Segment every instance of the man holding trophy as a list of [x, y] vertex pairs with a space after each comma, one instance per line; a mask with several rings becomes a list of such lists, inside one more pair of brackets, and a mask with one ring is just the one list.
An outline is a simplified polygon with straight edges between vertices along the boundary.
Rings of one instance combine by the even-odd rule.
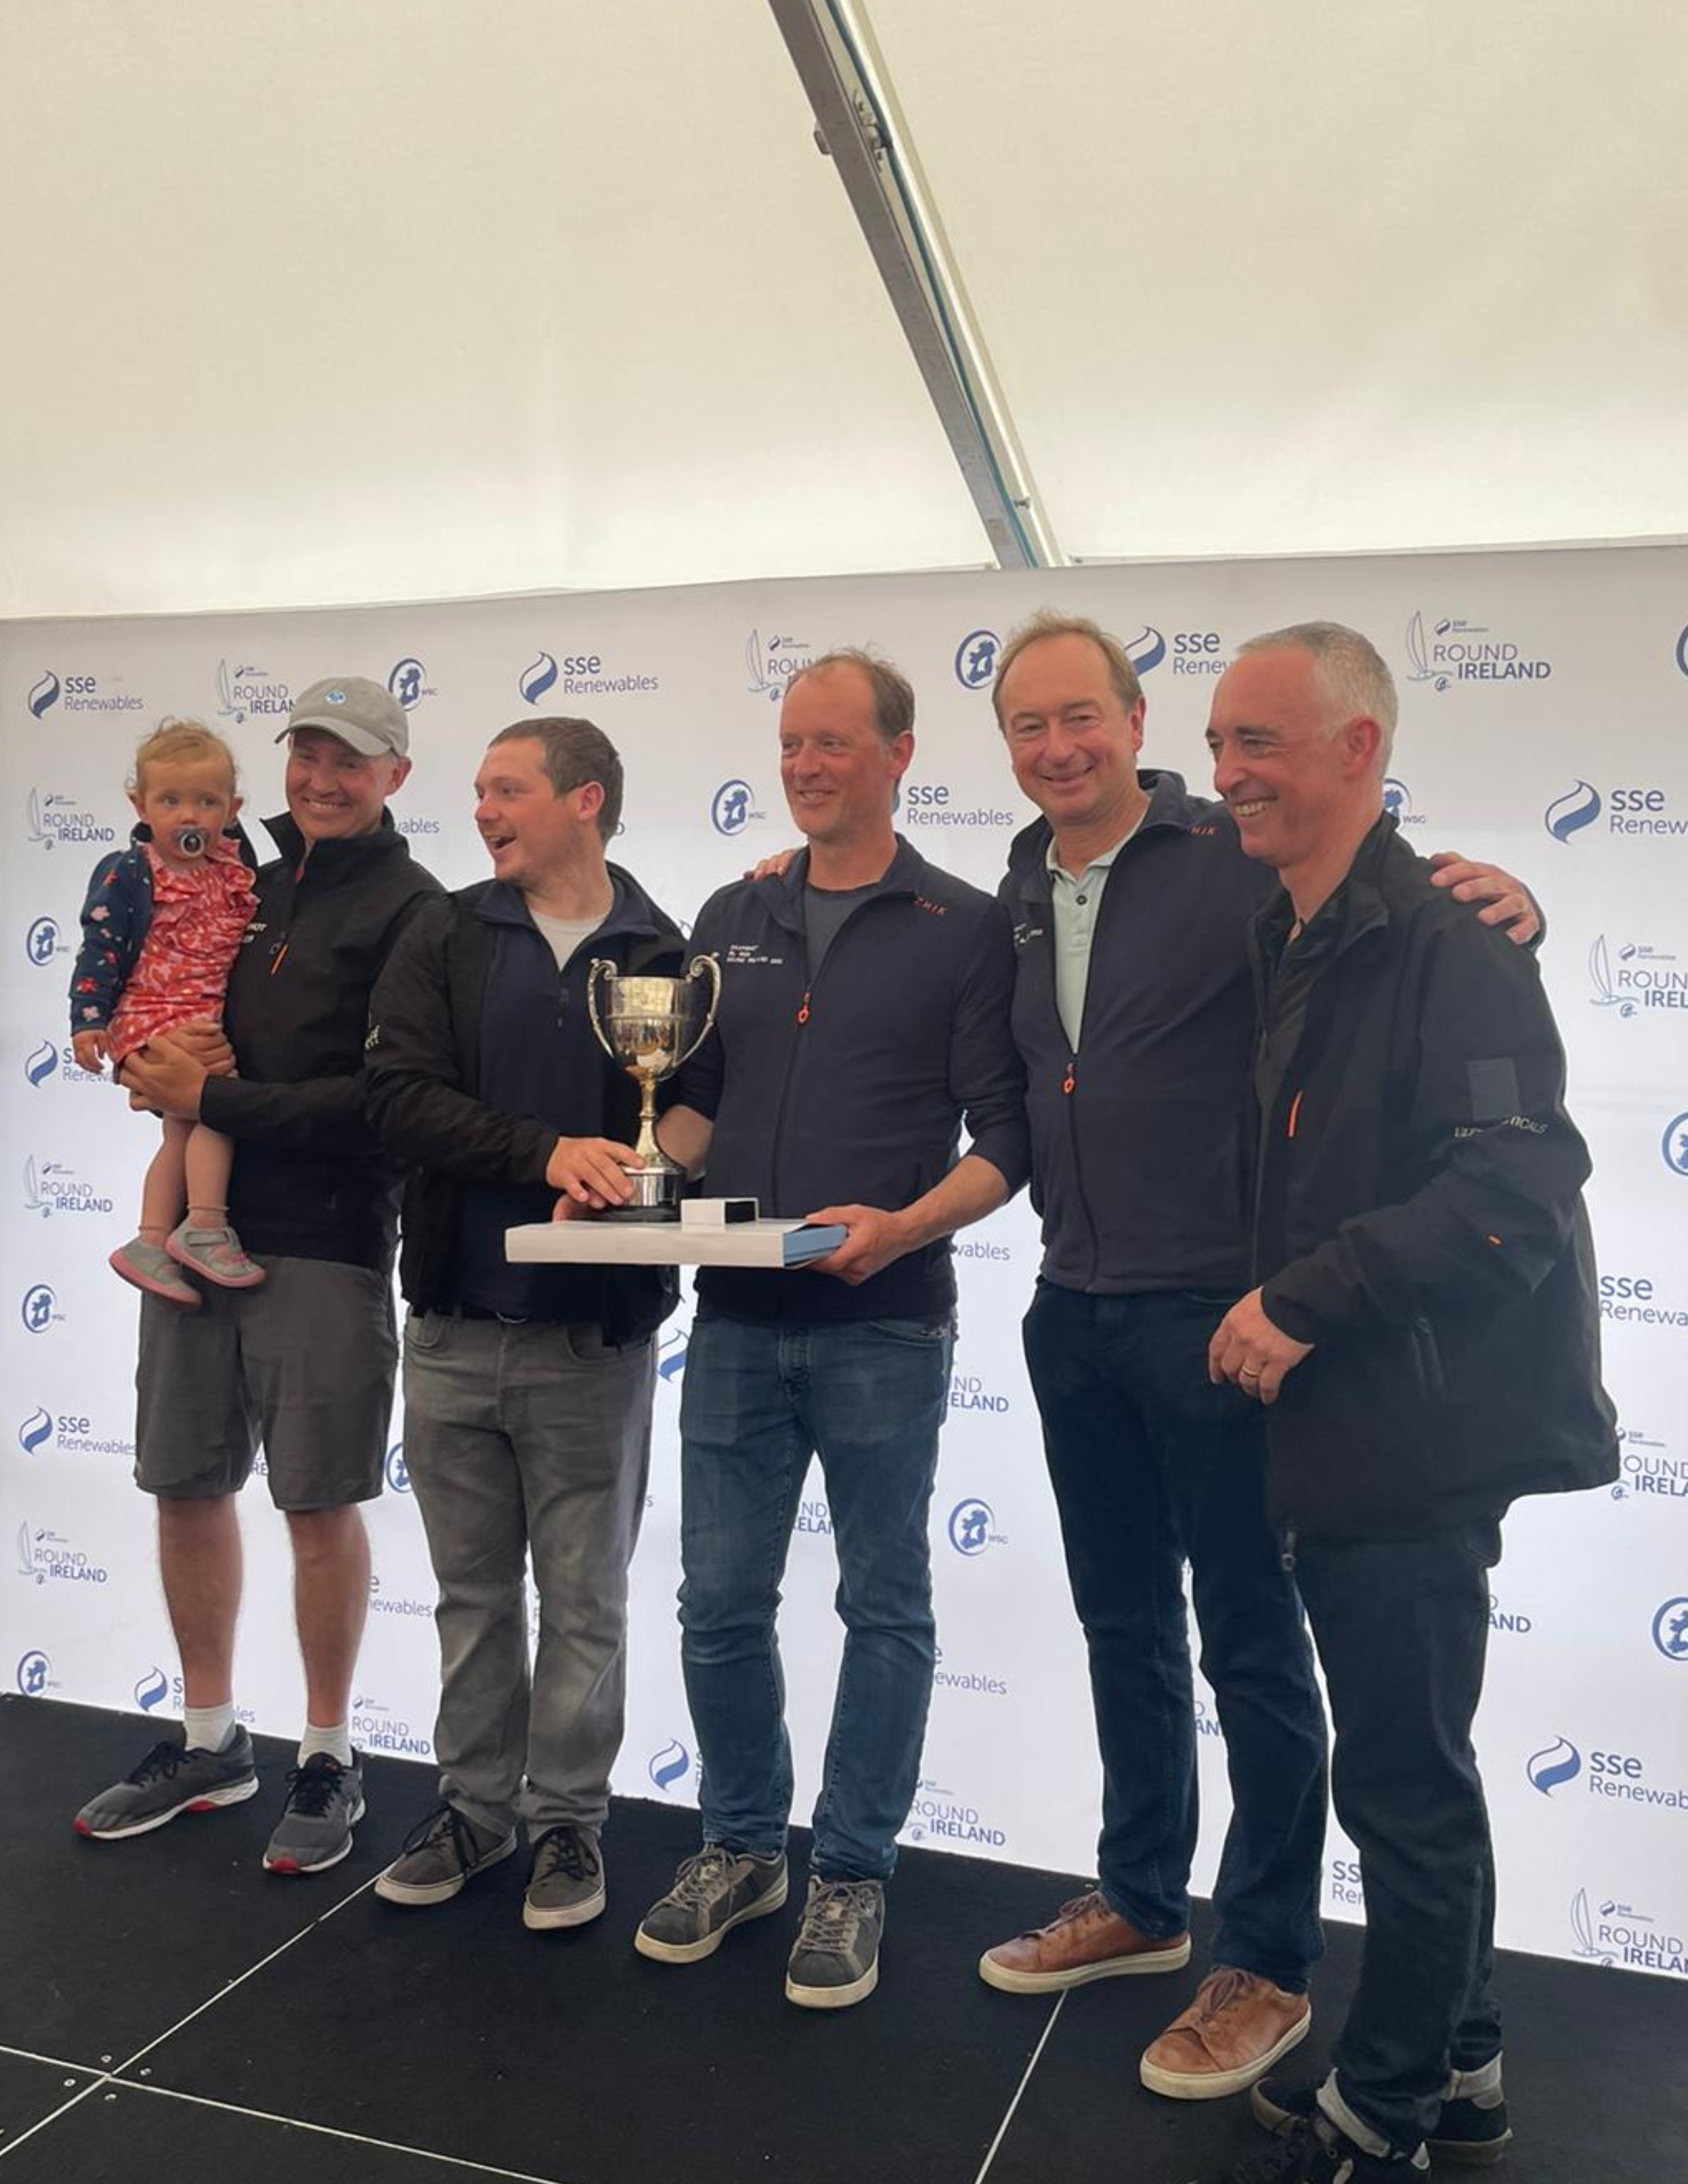
[[[1005, 1201], [1028, 1173], [1022, 1076], [1009, 1029], [1013, 951], [1006, 912], [987, 895], [929, 865], [892, 830], [894, 791], [913, 755], [913, 693], [897, 671], [866, 653], [836, 652], [792, 678], [779, 719], [783, 786], [806, 848], [783, 874], [726, 887], [702, 911], [692, 944], [723, 967], [716, 1031], [680, 1075], [660, 1143], [716, 1196], [755, 1198], [763, 1214], [842, 1226], [844, 1242], [801, 1271], [704, 1267], [682, 1393], [682, 1662], [701, 1759], [703, 1843], [637, 1930], [638, 1950], [657, 1961], [687, 1964], [711, 1954], [733, 1925], [779, 1909], [788, 1892], [784, 1843], [794, 1786], [775, 1624], [781, 1578], [808, 1463], [820, 1454], [838, 1558], [844, 1646], [818, 1802], [806, 1905], [785, 1979], [787, 1997], [805, 2008], [838, 2008], [865, 1998], [876, 1983], [886, 1882], [916, 1786], [935, 1658], [928, 1522], [939, 1428], [948, 1404], [955, 1290], [947, 1238]], [[603, 1197], [620, 1205], [628, 1191], [612, 1181]], [[955, 1157], [964, 1117], [971, 1146]]]
[[[601, 958], [633, 989], [686, 989], [682, 936], [629, 874], [604, 860], [622, 804], [622, 768], [613, 746], [589, 722], [543, 718], [520, 722], [495, 737], [477, 774], [476, 822], [493, 861], [493, 877], [426, 907], [393, 956], [373, 994], [366, 1074], [370, 1112], [384, 1144], [413, 1164], [404, 1212], [405, 1455], [438, 1584], [443, 1693], [435, 1736], [443, 1801], [376, 1885], [388, 1902], [424, 1907], [452, 1898], [472, 1876], [515, 1852], [521, 1823], [532, 1851], [523, 1923], [538, 1930], [583, 1925], [605, 1905], [600, 1836], [623, 1719], [627, 1576], [645, 1498], [656, 1329], [676, 1301], [672, 1273], [642, 1266], [510, 1265], [504, 1257], [507, 1228], [549, 1218], [560, 1192], [584, 1205], [625, 1200], [639, 1103], [633, 1082], [593, 1035], [588, 1006], [588, 966]], [[537, 1652], [530, 1680], [524, 1578], [530, 1551], [539, 1605]]]

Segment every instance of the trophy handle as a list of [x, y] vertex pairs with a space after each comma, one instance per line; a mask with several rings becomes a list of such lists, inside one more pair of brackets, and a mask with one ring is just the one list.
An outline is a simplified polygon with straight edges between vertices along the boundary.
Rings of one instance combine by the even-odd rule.
[[706, 974], [712, 983], [712, 989], [703, 1022], [696, 1036], [677, 1059], [674, 1066], [677, 1069], [694, 1054], [712, 1029], [719, 1007], [721, 988], [721, 967], [718, 957], [712, 954], [705, 954], [694, 958], [686, 974], [688, 983]]
[[600, 1045], [613, 1062], [619, 1060], [599, 1019], [596, 1000], [596, 993], [601, 978], [617, 975], [617, 967], [611, 959], [596, 958], [590, 963], [586, 984], [586, 1000], [588, 1017], [593, 1032]]

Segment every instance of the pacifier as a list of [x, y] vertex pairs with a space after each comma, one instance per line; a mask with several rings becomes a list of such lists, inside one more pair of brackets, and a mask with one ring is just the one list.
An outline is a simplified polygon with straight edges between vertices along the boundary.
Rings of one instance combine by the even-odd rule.
[[197, 857], [204, 854], [209, 846], [209, 836], [198, 827], [188, 827], [175, 830], [173, 838], [177, 855], [186, 857]]

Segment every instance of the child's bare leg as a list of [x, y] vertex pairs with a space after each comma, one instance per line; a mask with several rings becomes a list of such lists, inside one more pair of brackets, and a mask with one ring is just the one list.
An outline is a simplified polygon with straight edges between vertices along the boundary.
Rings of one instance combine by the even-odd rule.
[[228, 1187], [232, 1162], [232, 1140], [200, 1123], [181, 1125], [187, 1134], [185, 1141], [185, 1173], [188, 1216], [193, 1227], [209, 1228], [226, 1225]]
[[183, 1118], [166, 1117], [163, 1123], [163, 1140], [148, 1168], [143, 1186], [139, 1235], [147, 1241], [160, 1245], [181, 1219], [189, 1192], [188, 1146], [198, 1127]]

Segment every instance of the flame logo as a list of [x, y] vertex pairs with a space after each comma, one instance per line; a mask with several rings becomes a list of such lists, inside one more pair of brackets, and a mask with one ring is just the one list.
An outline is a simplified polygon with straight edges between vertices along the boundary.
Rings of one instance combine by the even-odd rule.
[[1156, 627], [1145, 625], [1140, 634], [1125, 643], [1124, 649], [1139, 676], [1147, 674], [1159, 665], [1166, 656], [1167, 646], [1164, 636]]
[[18, 1437], [19, 1445], [25, 1454], [32, 1455], [51, 1438], [54, 1424], [50, 1415], [39, 1407], [20, 1426]]
[[34, 717], [40, 719], [59, 699], [62, 687], [58, 677], [48, 670], [30, 689], [27, 698], [28, 709]]
[[1599, 792], [1587, 783], [1579, 779], [1573, 790], [1551, 803], [1544, 815], [1544, 822], [1549, 833], [1558, 842], [1566, 843], [1575, 833], [1597, 820], [1602, 805]]
[[28, 1082], [33, 1086], [39, 1087], [58, 1067], [58, 1054], [56, 1047], [50, 1042], [45, 1040], [26, 1057], [24, 1067]]
[[1574, 1779], [1581, 1772], [1582, 1758], [1578, 1747], [1562, 1736], [1552, 1746], [1533, 1755], [1527, 1763], [1527, 1775], [1533, 1787], [1545, 1796], [1551, 1796], [1556, 1788]]
[[168, 1680], [161, 1669], [155, 1665], [149, 1673], [138, 1680], [134, 1689], [134, 1699], [142, 1712], [151, 1712], [163, 1702], [169, 1692]]
[[521, 696], [529, 705], [536, 705], [554, 685], [558, 678], [558, 671], [555, 660], [548, 652], [542, 651], [519, 678], [518, 686]]
[[686, 1747], [676, 1740], [671, 1741], [650, 1758], [648, 1770], [650, 1779], [656, 1788], [665, 1793], [671, 1785], [685, 1776], [691, 1766], [691, 1755]]

